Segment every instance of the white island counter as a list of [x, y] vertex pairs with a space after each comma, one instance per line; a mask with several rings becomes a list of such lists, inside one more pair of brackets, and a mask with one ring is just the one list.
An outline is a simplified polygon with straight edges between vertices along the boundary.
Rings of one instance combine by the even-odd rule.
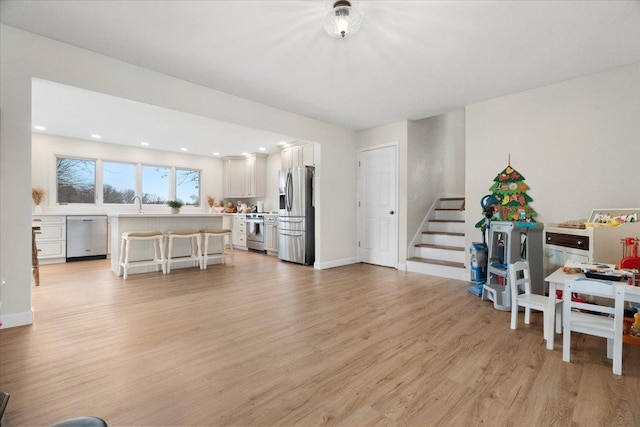
[[[120, 240], [123, 232], [138, 231], [156, 231], [165, 232], [173, 230], [197, 230], [216, 228], [223, 228], [223, 218], [232, 214], [205, 214], [199, 213], [160, 214], [112, 213], [108, 215], [110, 219], [111, 266], [113, 273], [118, 274], [118, 265], [120, 254]], [[129, 255], [132, 260], [153, 258], [153, 251], [152, 246], [141, 242], [139, 247], [133, 247]], [[187, 242], [179, 242], [174, 245], [173, 252], [175, 256], [186, 254], [191, 250]], [[134, 274], [155, 271], [155, 267], [139, 267], [131, 270], [130, 274]], [[188, 268], [194, 265], [190, 262], [184, 262], [170, 268]]]

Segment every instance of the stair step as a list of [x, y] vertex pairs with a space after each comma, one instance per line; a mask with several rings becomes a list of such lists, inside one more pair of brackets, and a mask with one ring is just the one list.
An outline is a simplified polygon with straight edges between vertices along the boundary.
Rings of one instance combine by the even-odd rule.
[[439, 235], [443, 235], [460, 237], [464, 237], [465, 235], [465, 233], [452, 232], [436, 231], [423, 231], [422, 234]]
[[466, 213], [465, 210], [455, 208], [447, 209], [435, 209], [433, 218], [430, 220], [441, 221], [464, 221], [466, 217]]
[[462, 263], [449, 261], [432, 259], [426, 258], [417, 257], [413, 257], [406, 260], [409, 261], [418, 262], [426, 264], [432, 264], [444, 266], [460, 268], [464, 269], [464, 264]]
[[428, 221], [430, 222], [447, 223], [463, 223], [466, 221], [464, 220], [460, 220], [442, 219], [432, 219]]
[[465, 197], [451, 197], [449, 198], [443, 198], [439, 199], [439, 209], [454, 209], [464, 211], [465, 209]]
[[447, 250], [456, 251], [464, 251], [464, 247], [452, 246], [444, 245], [430, 244], [422, 243], [420, 244], [416, 244], [415, 247], [428, 248]]
[[458, 211], [463, 210], [465, 209], [459, 208], [436, 208], [435, 211]]

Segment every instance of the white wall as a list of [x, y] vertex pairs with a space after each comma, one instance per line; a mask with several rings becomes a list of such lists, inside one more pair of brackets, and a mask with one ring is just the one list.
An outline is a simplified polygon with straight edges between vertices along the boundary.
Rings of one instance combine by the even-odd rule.
[[511, 165], [522, 174], [531, 189], [528, 193], [533, 199], [531, 206], [538, 214], [538, 222], [548, 223], [588, 217], [593, 208], [640, 208], [640, 63], [624, 67], [468, 106], [466, 110], [466, 165], [465, 190], [467, 203], [466, 238], [468, 247], [472, 241], [480, 241], [482, 235], [473, 226], [482, 217], [479, 201], [488, 191], [495, 176], [507, 166], [507, 155], [511, 152]]
[[319, 267], [343, 259], [354, 258], [356, 253], [356, 218], [355, 209], [336, 210], [334, 206], [352, 206], [356, 197], [356, 143], [355, 132], [200, 86], [1, 24], [0, 29], [0, 117], [2, 124], [0, 131], [0, 229], [2, 237], [0, 244], [0, 275], [6, 282], [2, 295], [1, 315], [4, 327], [31, 323], [30, 252], [31, 172], [31, 78], [39, 78], [140, 102], [291, 136], [295, 139], [304, 139], [322, 144], [322, 163], [317, 171], [319, 198], [316, 216], [318, 236], [316, 255]]
[[[154, 165], [182, 167], [201, 170], [201, 206], [197, 207], [184, 206], [183, 210], [187, 211], [192, 210], [204, 212], [208, 211], [206, 196], [210, 195], [218, 200], [223, 200], [223, 163], [221, 159], [187, 154], [148, 149], [56, 136], [34, 133], [32, 137], [32, 186], [44, 188], [47, 192], [42, 208], [43, 213], [59, 213], [64, 214], [78, 210], [85, 212], [99, 211], [106, 212], [104, 208], [98, 205], [58, 205], [53, 198], [55, 189], [55, 159], [56, 155], [115, 161], [133, 162]], [[168, 208], [164, 205], [154, 206], [145, 206], [145, 211], [155, 211], [166, 212]], [[137, 206], [133, 205], [117, 206], [118, 212], [137, 211]]]

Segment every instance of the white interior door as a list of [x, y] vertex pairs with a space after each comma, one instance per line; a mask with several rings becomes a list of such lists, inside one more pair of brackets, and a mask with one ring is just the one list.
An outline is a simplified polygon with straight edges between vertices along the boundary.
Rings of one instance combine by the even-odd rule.
[[360, 151], [358, 161], [358, 256], [360, 261], [373, 264], [395, 267], [397, 266], [397, 200], [396, 145]]

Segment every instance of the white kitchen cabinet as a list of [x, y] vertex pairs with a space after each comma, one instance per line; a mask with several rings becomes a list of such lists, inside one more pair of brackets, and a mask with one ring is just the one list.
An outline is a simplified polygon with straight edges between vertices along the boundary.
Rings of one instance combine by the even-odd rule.
[[282, 150], [281, 156], [282, 168], [287, 168], [307, 166], [314, 166], [314, 144], [308, 144], [296, 146], [288, 147]]
[[34, 220], [39, 220], [41, 229], [39, 234], [36, 234], [36, 244], [38, 251], [38, 259], [40, 264], [45, 264], [62, 263], [66, 262], [66, 216], [39, 215], [31, 217]]
[[[265, 215], [265, 223], [264, 227], [265, 233], [264, 240], [265, 238], [265, 250], [269, 253], [277, 253], [278, 249], [278, 238], [277, 231], [278, 233], [277, 222], [277, 215]], [[268, 219], [272, 219], [271, 221]]]
[[225, 198], [265, 197], [266, 193], [266, 156], [257, 154], [249, 157], [227, 157], [224, 161], [223, 190]]
[[239, 159], [229, 159], [225, 161], [226, 171], [225, 169], [225, 175], [226, 181], [224, 187], [225, 190], [224, 195], [225, 198], [234, 197], [243, 197], [246, 193], [246, 179], [247, 181], [246, 172], [245, 159], [237, 160]]
[[246, 219], [245, 215], [233, 215], [232, 241], [235, 248], [243, 249], [247, 249], [246, 238]]
[[302, 166], [313, 166], [315, 165], [314, 160], [314, 144], [307, 144], [302, 147]]

